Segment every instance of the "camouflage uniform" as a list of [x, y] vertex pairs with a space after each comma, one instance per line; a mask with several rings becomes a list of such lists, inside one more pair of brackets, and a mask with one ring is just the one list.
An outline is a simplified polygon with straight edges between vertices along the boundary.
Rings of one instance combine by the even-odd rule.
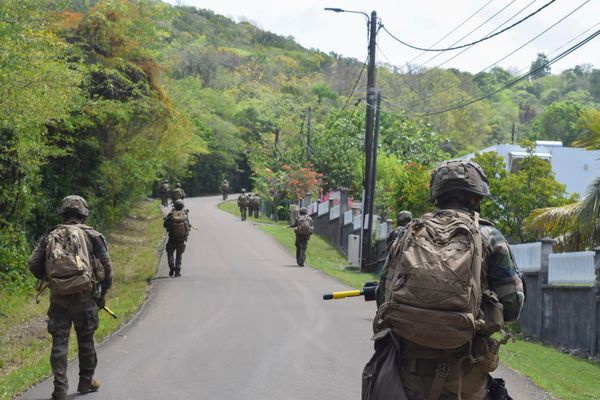
[[241, 194], [239, 196], [237, 202], [238, 206], [240, 210], [241, 220], [244, 221], [246, 220], [249, 201], [248, 195], [246, 194], [244, 190], [243, 190]]
[[[446, 351], [425, 347], [398, 337], [401, 347], [401, 378], [408, 400], [424, 400], [430, 398], [430, 391], [441, 394], [435, 399], [454, 400], [458, 398], [459, 385], [463, 400], [482, 400], [487, 398], [490, 379], [489, 373], [497, 367], [498, 358], [498, 343], [481, 332], [472, 341], [472, 349], [468, 344], [456, 350]], [[516, 265], [508, 244], [503, 236], [491, 223], [479, 218], [482, 244], [481, 283], [481, 292], [491, 290], [496, 294], [503, 307], [502, 313], [505, 322], [515, 321], [518, 317], [524, 301], [523, 285]], [[444, 163], [433, 172], [430, 190], [430, 198], [437, 203], [440, 208], [454, 209], [472, 212], [478, 208], [480, 198], [490, 196], [486, 177], [482, 169], [476, 163], [457, 160]], [[385, 288], [392, 285], [394, 277], [389, 276], [390, 259], [389, 256], [382, 272], [377, 291], [377, 302], [379, 307], [383, 303]], [[463, 360], [472, 355], [480, 359], [473, 364]], [[440, 371], [439, 367], [444, 364], [449, 367], [449, 371]], [[466, 202], [464, 206], [457, 206], [462, 202]]]
[[309, 215], [305, 214], [301, 214], [294, 225], [295, 229], [295, 237], [296, 257], [297, 265], [303, 267], [306, 257], [307, 246], [311, 235], [301, 234], [298, 232], [298, 228], [300, 221], [300, 219], [305, 218], [309, 220], [310, 227], [312, 232], [313, 223], [312, 219]]
[[169, 234], [166, 246], [168, 265], [170, 270], [169, 275], [181, 276], [182, 255], [185, 250], [189, 231], [190, 223], [188, 217], [187, 211], [185, 211], [186, 217], [186, 236], [182, 239], [178, 239], [171, 236], [170, 232], [171, 230], [173, 214], [174, 210], [172, 210], [164, 219], [163, 225]]
[[257, 194], [255, 194], [252, 199], [253, 209], [254, 213], [253, 217], [257, 219], [259, 218], [259, 214], [261, 201], [260, 196]]
[[166, 182], [162, 182], [159, 188], [160, 198], [161, 196], [161, 205], [164, 207], [168, 207], [169, 187], [168, 183], [165, 181]]
[[[93, 378], [97, 362], [93, 335], [99, 324], [98, 315], [98, 298], [94, 290], [70, 295], [58, 295], [51, 292], [48, 313], [48, 331], [52, 336], [52, 348], [50, 361], [54, 377], [54, 388], [53, 398], [66, 393], [69, 387], [67, 378], [68, 350], [68, 343], [71, 324], [75, 328], [78, 346], [80, 389], [83, 383], [89, 384]], [[86, 240], [89, 253], [88, 258], [94, 262], [99, 262], [104, 269], [105, 279], [100, 283], [102, 297], [111, 286], [113, 278], [111, 261], [108, 251], [108, 247], [102, 235], [89, 226], [81, 225], [81, 218], [68, 218], [65, 224], [79, 225], [86, 234]], [[46, 280], [45, 262], [48, 233], [52, 231], [52, 227], [41, 237], [28, 262], [29, 269], [34, 276], [41, 280]]]
[[175, 189], [172, 191], [171, 196], [172, 202], [174, 202], [177, 200], [183, 200], [186, 196], [186, 195], [180, 184], [177, 184]]
[[224, 180], [222, 184], [221, 188], [223, 199], [223, 200], [227, 200], [229, 191], [229, 182], [226, 180]]
[[[482, 276], [482, 291], [489, 288], [497, 294], [504, 308], [503, 313], [505, 322], [515, 321], [518, 317], [524, 300], [523, 286], [508, 244], [502, 234], [494, 226], [482, 220], [480, 226], [483, 245]], [[402, 380], [409, 400], [426, 400], [422, 393], [428, 393], [434, 379], [439, 360], [431, 349], [401, 339], [403, 345], [402, 372]], [[461, 364], [462, 378], [462, 400], [478, 400], [486, 398], [489, 375], [485, 365], [464, 363]], [[444, 400], [457, 399], [456, 394], [458, 390], [458, 379], [456, 374], [449, 374], [444, 383], [440, 399]], [[468, 349], [463, 349], [452, 354], [455, 362], [468, 353]], [[387, 262], [381, 281], [381, 294], [385, 290], [387, 266]], [[428, 357], [420, 358], [419, 354], [427, 354]], [[481, 340], [487, 340], [487, 337], [477, 337]], [[440, 355], [445, 356], [441, 350]]]

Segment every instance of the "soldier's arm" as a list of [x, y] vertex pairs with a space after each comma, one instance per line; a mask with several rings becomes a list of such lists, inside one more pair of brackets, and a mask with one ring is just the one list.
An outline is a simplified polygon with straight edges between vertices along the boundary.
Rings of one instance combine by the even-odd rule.
[[170, 213], [165, 217], [164, 218], [163, 223], [163, 227], [168, 230], [170, 226], [170, 223], [172, 214]]
[[489, 258], [488, 280], [490, 287], [497, 295], [504, 308], [503, 312], [505, 322], [509, 322], [517, 320], [525, 299], [524, 297], [523, 284], [519, 276], [518, 270], [508, 244], [500, 232], [496, 228], [491, 228], [489, 239], [489, 243], [491, 251]]
[[28, 267], [30, 271], [37, 279], [44, 280], [46, 279], [45, 266], [45, 251], [47, 244], [47, 236], [43, 235], [38, 242], [31, 255], [28, 261]]
[[95, 256], [101, 263], [104, 269], [105, 273], [105, 278], [102, 284], [104, 293], [111, 288], [113, 280], [113, 271], [112, 262], [109, 253], [107, 244], [103, 235], [93, 229], [88, 231], [93, 245], [93, 252]]

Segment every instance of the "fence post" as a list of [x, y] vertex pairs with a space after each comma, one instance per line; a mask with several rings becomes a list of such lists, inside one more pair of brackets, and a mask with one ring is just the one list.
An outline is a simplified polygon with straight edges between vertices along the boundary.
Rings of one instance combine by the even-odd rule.
[[304, 197], [302, 206], [305, 207], [309, 207], [307, 206], [311, 204], [312, 197], [312, 193], [311, 192], [307, 192]]
[[595, 281], [593, 293], [593, 307], [594, 313], [592, 317], [592, 332], [591, 355], [594, 356], [600, 354], [600, 325], [598, 320], [600, 317], [600, 246], [592, 249], [595, 253], [594, 257], [595, 267]]
[[540, 240], [542, 244], [541, 257], [541, 262], [540, 277], [542, 285], [548, 284], [549, 257], [550, 254], [553, 253], [553, 246], [555, 242], [554, 240], [548, 237], [545, 237]]

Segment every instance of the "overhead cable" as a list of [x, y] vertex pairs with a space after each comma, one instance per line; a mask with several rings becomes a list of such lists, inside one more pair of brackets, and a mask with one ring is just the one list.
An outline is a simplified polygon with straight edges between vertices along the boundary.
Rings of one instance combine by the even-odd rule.
[[[461, 27], [475, 16], [489, 5], [493, 0], [489, 0], [489, 1], [472, 14], [466, 19], [458, 25], [453, 29], [447, 33], [442, 37], [430, 46], [431, 47], [432, 47], [438, 44]], [[427, 52], [423, 51], [405, 64], [405, 66], [409, 65], [424, 54]]]
[[[439, 90], [447, 90], [455, 88], [461, 86], [465, 83], [474, 80], [478, 76], [495, 66], [520, 50], [535, 40], [555, 27], [576, 12], [592, 0], [587, 0], [576, 8], [553, 24], [517, 48], [492, 64], [489, 65], [470, 77], [462, 80], [456, 84], [449, 87], [444, 88]], [[436, 92], [426, 95], [422, 100], [425, 100], [433, 96]], [[421, 100], [421, 104], [424, 102]]]
[[365, 69], [368, 62], [368, 56], [367, 58], [363, 64], [359, 74], [353, 86], [351, 91], [348, 96], [344, 105], [341, 110], [337, 115], [333, 122], [332, 121], [329, 125], [328, 123], [328, 129], [329, 128], [335, 124], [339, 119], [346, 109], [352, 97], [363, 74]]
[[518, 25], [537, 14], [557, 0], [551, 0], [543, 6], [537, 10], [525, 17], [511, 25], [500, 31], [488, 36], [486, 36], [476, 41], [458, 46], [451, 47], [438, 49], [428, 48], [423, 48], [409, 44], [403, 41], [387, 30], [385, 26], [382, 27], [385, 32], [391, 37], [398, 42], [406, 46], [417, 50], [421, 50], [427, 52], [442, 52], [459, 49], [467, 47], [486, 41], [507, 31]]
[[526, 74], [514, 79], [497, 89], [483, 96], [471, 100], [465, 103], [453, 106], [443, 110], [418, 114], [410, 114], [411, 116], [422, 117], [436, 115], [460, 109], [485, 99], [489, 98], [497, 93], [518, 83], [539, 71], [540, 71], [560, 60], [586, 44], [595, 38], [600, 35], [600, 30], [598, 30], [589, 36], [563, 52], [554, 58], [544, 63]]

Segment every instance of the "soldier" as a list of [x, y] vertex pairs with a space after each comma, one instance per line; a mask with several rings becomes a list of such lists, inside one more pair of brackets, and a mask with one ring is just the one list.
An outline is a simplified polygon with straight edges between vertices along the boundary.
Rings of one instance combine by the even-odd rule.
[[[485, 172], [473, 161], [446, 161], [433, 171], [430, 183], [430, 199], [440, 209], [410, 223], [401, 240], [396, 241], [387, 260], [379, 283], [377, 301], [379, 306], [374, 327], [376, 334], [376, 354], [366, 367], [363, 376], [367, 381], [375, 366], [372, 362], [378, 354], [389, 354], [394, 351], [401, 352], [398, 376], [408, 400], [439, 399], [453, 399], [476, 400], [487, 399], [489, 387], [499, 387], [488, 374], [498, 366], [498, 348], [508, 337], [500, 341], [490, 337], [493, 333], [502, 330], [506, 323], [517, 319], [524, 301], [523, 285], [508, 244], [500, 232], [489, 222], [479, 218], [480, 199], [490, 196]], [[364, 382], [363, 388], [370, 387], [386, 398], [398, 395], [398, 390], [380, 382], [371, 387]], [[464, 316], [477, 320], [474, 325], [464, 324]], [[445, 233], [450, 238], [445, 241], [436, 241]], [[451, 242], [455, 234], [461, 235], [461, 239]], [[473, 247], [464, 247], [469, 241]]]
[[249, 204], [248, 201], [248, 196], [246, 193], [246, 189], [241, 189], [241, 193], [242, 192], [239, 196], [237, 201], [241, 216], [241, 220], [244, 221], [246, 220], [247, 210]]
[[172, 191], [171, 196], [172, 201], [173, 203], [177, 200], [182, 200], [187, 196], [182, 188], [180, 183], [176, 183], [176, 188]]
[[168, 207], [168, 201], [169, 193], [170, 189], [167, 181], [165, 180], [164, 179], [159, 187], [159, 192], [161, 199], [161, 203], [162, 207]]
[[299, 209], [299, 216], [294, 226], [295, 235], [296, 257], [297, 264], [303, 268], [306, 257], [306, 253], [308, 242], [313, 231], [313, 223], [312, 218], [308, 215], [307, 208], [303, 207]]
[[259, 217], [261, 201], [260, 195], [257, 192], [253, 197], [252, 201], [253, 201], [254, 218], [258, 219]]
[[254, 195], [251, 193], [247, 193], [247, 204], [248, 215], [249, 217], [253, 217], [254, 215], [254, 203], [253, 199]]
[[405, 230], [406, 225], [412, 220], [412, 215], [410, 211], [405, 210], [398, 212], [397, 219], [397, 228], [390, 232], [386, 241], [386, 248], [388, 251], [390, 247], [397, 238], [402, 236]]
[[[164, 219], [163, 225], [168, 234], [168, 239], [166, 246], [167, 255], [169, 270], [169, 276], [173, 276], [177, 277], [181, 276], [182, 253], [184, 253], [191, 225], [189, 221], [188, 212], [184, 208], [183, 200], [179, 199], [174, 201], [174, 207]], [[176, 252], [176, 256], [174, 260], [174, 252]]]
[[230, 187], [229, 188], [229, 183], [227, 179], [224, 179], [221, 186], [221, 190], [223, 198], [223, 200], [227, 200]]
[[105, 306], [105, 297], [112, 284], [113, 278], [112, 266], [107, 245], [102, 235], [92, 228], [83, 224], [89, 213], [87, 202], [80, 196], [70, 195], [63, 199], [60, 207], [63, 223], [48, 229], [38, 242], [28, 262], [29, 269], [36, 278], [47, 283], [50, 288], [50, 305], [48, 311], [48, 331], [52, 336], [52, 347], [50, 361], [54, 377], [54, 388], [52, 400], [67, 400], [68, 383], [67, 376], [67, 362], [69, 333], [73, 324], [77, 335], [79, 362], [79, 383], [76, 392], [83, 393], [99, 390], [100, 383], [94, 376], [97, 360], [93, 334], [99, 325], [98, 310]]

